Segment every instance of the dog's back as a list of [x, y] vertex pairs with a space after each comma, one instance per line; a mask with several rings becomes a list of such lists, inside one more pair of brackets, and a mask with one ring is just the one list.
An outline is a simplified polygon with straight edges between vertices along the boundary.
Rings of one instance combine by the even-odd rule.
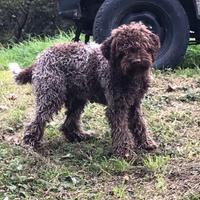
[[34, 64], [35, 66], [32, 73], [32, 84], [36, 87], [38, 87], [38, 81], [42, 85], [43, 82], [53, 82], [57, 85], [61, 79], [63, 82], [62, 88], [64, 85], [66, 89], [65, 93], [69, 96], [73, 95], [71, 96], [77, 95], [82, 98], [101, 103], [105, 103], [105, 99], [103, 94], [101, 81], [100, 79], [105, 71], [105, 68], [108, 67], [108, 62], [102, 54], [100, 49], [100, 45], [94, 43], [87, 45], [80, 43], [64, 43], [55, 45], [43, 51], [37, 58]]

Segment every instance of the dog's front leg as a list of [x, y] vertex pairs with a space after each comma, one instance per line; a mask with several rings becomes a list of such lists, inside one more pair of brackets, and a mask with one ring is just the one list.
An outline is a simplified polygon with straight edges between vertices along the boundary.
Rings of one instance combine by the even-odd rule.
[[129, 129], [128, 124], [128, 108], [126, 108], [126, 106], [119, 105], [121, 106], [113, 105], [115, 106], [111, 105], [107, 107], [107, 115], [111, 129], [112, 135], [112, 151], [113, 155], [130, 160], [132, 158], [134, 146], [134, 142], [133, 137]]
[[141, 104], [137, 103], [130, 107], [129, 114], [129, 127], [137, 144], [138, 148], [141, 148], [147, 150], [153, 150], [157, 148], [157, 144], [156, 143], [150, 136], [147, 130], [144, 122], [143, 117], [141, 110], [140, 105]]

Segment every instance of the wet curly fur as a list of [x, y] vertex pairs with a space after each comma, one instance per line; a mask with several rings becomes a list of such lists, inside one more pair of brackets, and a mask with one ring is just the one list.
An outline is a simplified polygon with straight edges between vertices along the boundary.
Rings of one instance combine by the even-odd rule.
[[111, 36], [106, 39], [101, 45], [95, 44], [86, 45], [82, 43], [67, 43], [55, 45], [43, 51], [37, 58], [31, 67], [20, 72], [16, 77], [16, 81], [20, 84], [30, 83], [32, 84], [36, 100], [35, 116], [33, 120], [25, 129], [24, 142], [34, 146], [38, 144], [43, 135], [45, 124], [52, 118], [53, 114], [57, 113], [64, 104], [67, 108], [66, 117], [61, 129], [67, 139], [72, 142], [86, 139], [91, 136], [80, 128], [80, 117], [85, 105], [89, 102], [96, 102], [107, 106], [106, 114], [111, 128], [112, 142], [112, 153], [116, 156], [124, 158], [130, 158], [135, 147], [151, 150], [156, 148], [156, 144], [150, 137], [145, 126], [140, 106], [141, 101], [149, 86], [151, 67], [159, 47], [159, 40], [157, 36], [151, 32], [142, 24], [135, 23], [128, 25], [123, 25], [112, 31]]

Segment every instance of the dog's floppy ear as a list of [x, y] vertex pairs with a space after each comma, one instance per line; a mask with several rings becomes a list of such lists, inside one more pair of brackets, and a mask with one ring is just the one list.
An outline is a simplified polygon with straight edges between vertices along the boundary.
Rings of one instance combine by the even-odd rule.
[[159, 36], [155, 35], [157, 34], [152, 33], [150, 36], [153, 42], [152, 46], [153, 46], [156, 51], [158, 51], [158, 50], [160, 47], [160, 40]]
[[102, 43], [101, 48], [102, 53], [104, 57], [108, 60], [110, 59], [111, 55], [111, 48], [113, 37], [111, 36], [109, 37]]
[[150, 33], [151, 43], [151, 44], [153, 51], [152, 56], [154, 62], [155, 59], [157, 54], [160, 47], [160, 40], [159, 36], [155, 35], [157, 34], [152, 33], [151, 35]]

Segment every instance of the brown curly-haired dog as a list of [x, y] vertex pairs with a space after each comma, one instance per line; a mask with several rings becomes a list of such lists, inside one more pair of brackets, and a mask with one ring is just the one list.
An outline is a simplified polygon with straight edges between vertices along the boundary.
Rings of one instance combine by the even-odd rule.
[[80, 129], [80, 117], [84, 107], [88, 101], [95, 102], [107, 105], [107, 115], [112, 133], [112, 151], [114, 155], [125, 158], [131, 158], [132, 152], [135, 146], [149, 150], [156, 149], [156, 144], [150, 137], [145, 127], [140, 107], [141, 101], [149, 86], [151, 66], [153, 62], [159, 47], [159, 38], [149, 30], [142, 24], [135, 23], [128, 25], [123, 25], [112, 31], [111, 36], [106, 39], [101, 45], [95, 44], [86, 45], [81, 43], [67, 43], [55, 45], [43, 51], [32, 65], [32, 66], [16, 74], [16, 80], [19, 84], [32, 83], [36, 99], [35, 119], [25, 128], [24, 142], [34, 146], [40, 141], [43, 135], [45, 124], [52, 118], [53, 114], [58, 112], [64, 104], [67, 109], [67, 115], [61, 130], [69, 141], [79, 141], [88, 138], [89, 134]]

